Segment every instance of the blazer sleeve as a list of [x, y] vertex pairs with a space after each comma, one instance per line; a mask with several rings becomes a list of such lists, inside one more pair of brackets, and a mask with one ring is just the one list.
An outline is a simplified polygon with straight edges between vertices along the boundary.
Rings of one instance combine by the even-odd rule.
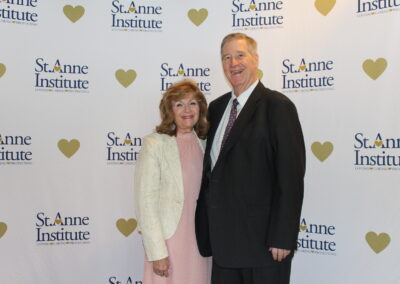
[[296, 108], [290, 100], [286, 99], [275, 101], [270, 110], [271, 132], [274, 156], [273, 161], [277, 180], [274, 188], [270, 224], [269, 237], [269, 247], [289, 249], [296, 249], [304, 190], [305, 158], [305, 149], [303, 135]]
[[144, 140], [135, 169], [134, 186], [135, 208], [139, 226], [142, 234], [143, 243], [147, 256], [147, 260], [152, 261], [162, 259], [168, 256], [168, 252], [164, 238], [161, 223], [159, 216], [159, 208], [158, 208], [160, 192], [161, 167], [160, 163], [161, 155], [161, 142], [151, 136], [146, 136]]

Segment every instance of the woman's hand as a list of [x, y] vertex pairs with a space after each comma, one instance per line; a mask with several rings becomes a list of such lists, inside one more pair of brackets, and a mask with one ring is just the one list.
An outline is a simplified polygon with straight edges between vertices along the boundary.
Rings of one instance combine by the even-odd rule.
[[161, 277], [168, 277], [168, 273], [169, 267], [170, 266], [168, 257], [166, 257], [166, 258], [154, 261], [153, 262], [153, 272]]

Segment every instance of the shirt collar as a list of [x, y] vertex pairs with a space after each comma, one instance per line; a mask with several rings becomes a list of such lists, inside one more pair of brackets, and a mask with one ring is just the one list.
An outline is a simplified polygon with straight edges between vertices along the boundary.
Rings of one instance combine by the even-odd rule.
[[256, 80], [249, 88], [237, 97], [236, 96], [234, 93], [233, 89], [231, 93], [232, 97], [232, 100], [236, 98], [238, 102], [240, 107], [243, 107], [247, 101], [249, 97], [254, 90], [257, 85], [259, 82], [259, 80]]

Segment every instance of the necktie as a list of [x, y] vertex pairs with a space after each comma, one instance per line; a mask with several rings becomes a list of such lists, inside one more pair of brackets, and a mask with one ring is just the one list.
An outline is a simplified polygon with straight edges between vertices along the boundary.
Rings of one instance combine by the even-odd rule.
[[232, 106], [229, 118], [228, 123], [226, 127], [225, 131], [221, 145], [221, 149], [223, 147], [226, 141], [232, 127], [236, 119], [237, 115], [237, 105], [239, 104], [237, 100], [238, 99], [234, 99], [232, 103]]

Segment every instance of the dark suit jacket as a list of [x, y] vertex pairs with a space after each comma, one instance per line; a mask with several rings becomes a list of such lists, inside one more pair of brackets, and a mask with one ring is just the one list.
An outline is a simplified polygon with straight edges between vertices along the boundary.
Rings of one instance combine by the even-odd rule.
[[253, 91], [237, 119], [212, 171], [210, 153], [215, 134], [225, 109], [232, 93], [227, 93], [210, 103], [209, 108], [210, 127], [205, 154], [202, 184], [196, 211], [196, 234], [200, 253], [204, 256], [212, 255], [215, 262], [221, 266], [236, 268], [264, 266], [272, 263], [273, 259], [268, 251], [270, 247], [289, 249], [296, 249], [303, 195], [303, 180], [305, 172], [305, 152], [303, 136], [296, 109], [293, 103], [281, 93], [267, 89], [260, 82]]

